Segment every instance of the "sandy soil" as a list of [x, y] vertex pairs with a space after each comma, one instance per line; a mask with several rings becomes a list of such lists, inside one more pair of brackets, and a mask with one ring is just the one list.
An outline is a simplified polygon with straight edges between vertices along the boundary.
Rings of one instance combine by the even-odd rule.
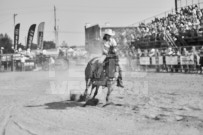
[[[191, 74], [148, 73], [138, 72], [130, 73], [126, 71], [124, 79], [125, 89], [116, 88], [112, 93], [110, 98], [114, 104], [104, 106], [105, 104], [106, 89], [100, 89], [98, 96], [99, 102], [98, 106], [89, 106], [83, 107], [84, 102], [77, 102], [69, 101], [69, 97], [68, 93], [71, 91], [83, 92], [85, 87], [84, 84], [84, 67], [74, 67], [68, 71], [54, 72], [45, 72], [41, 71], [35, 72], [28, 72], [0, 73], [0, 134], [3, 135], [203, 135], [203, 76]], [[60, 94], [56, 92], [63, 88], [53, 84], [63, 84], [60, 82], [65, 82], [64, 85], [68, 84], [68, 88], [62, 90]]]

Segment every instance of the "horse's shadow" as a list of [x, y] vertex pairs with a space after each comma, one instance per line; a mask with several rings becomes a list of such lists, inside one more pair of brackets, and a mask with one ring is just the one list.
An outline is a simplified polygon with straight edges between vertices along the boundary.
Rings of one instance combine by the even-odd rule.
[[24, 107], [28, 107], [31, 108], [36, 107], [45, 107], [45, 109], [50, 109], [61, 110], [69, 108], [78, 107], [94, 106], [97, 106], [99, 103], [99, 99], [89, 99], [86, 101], [74, 101], [68, 100], [64, 101], [54, 102], [46, 103], [42, 105], [28, 105]]
[[80, 102], [72, 101], [67, 100], [67, 101], [52, 102], [43, 104], [44, 105], [29, 105], [24, 107], [31, 107], [29, 108], [34, 107], [45, 107], [45, 109], [48, 109], [61, 110], [69, 108], [78, 107], [83, 107], [84, 105], [84, 104]]

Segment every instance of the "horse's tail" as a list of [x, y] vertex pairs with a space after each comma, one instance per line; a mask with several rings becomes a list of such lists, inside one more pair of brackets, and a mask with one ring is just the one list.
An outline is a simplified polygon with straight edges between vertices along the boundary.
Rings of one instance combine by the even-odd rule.
[[96, 59], [94, 58], [90, 60], [87, 65], [85, 69], [85, 75], [86, 87], [88, 87], [90, 79], [93, 77], [93, 71], [94, 73], [93, 68], [93, 61]]
[[92, 78], [91, 77], [91, 73], [92, 75], [91, 70], [91, 63], [89, 61], [85, 69], [85, 80], [87, 83], [88, 79]]
[[98, 58], [97, 57], [92, 59], [88, 62], [88, 63], [85, 69], [85, 80], [87, 80], [93, 77], [93, 74], [95, 67], [96, 66], [94, 61], [96, 61], [94, 60]]
[[91, 81], [91, 80], [93, 76], [93, 71], [94, 73], [93, 68], [92, 64], [94, 63], [92, 63], [94, 59], [93, 59], [89, 61], [85, 69], [85, 77], [86, 87], [84, 95], [87, 95], [88, 89], [90, 87], [92, 82]]

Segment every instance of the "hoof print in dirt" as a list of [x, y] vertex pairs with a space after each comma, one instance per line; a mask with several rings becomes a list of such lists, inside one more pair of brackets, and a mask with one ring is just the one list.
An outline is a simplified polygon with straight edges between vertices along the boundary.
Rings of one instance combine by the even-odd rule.
[[87, 100], [84, 106], [88, 105], [92, 106], [96, 106], [99, 102], [99, 100], [97, 99], [90, 99], [88, 100]]

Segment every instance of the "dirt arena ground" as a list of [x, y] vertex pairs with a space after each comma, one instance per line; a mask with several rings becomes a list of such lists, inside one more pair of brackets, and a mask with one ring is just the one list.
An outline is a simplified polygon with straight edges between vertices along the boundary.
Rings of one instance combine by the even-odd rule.
[[43, 71], [31, 72], [18, 72], [0, 73], [0, 134], [3, 135], [203, 135], [203, 75], [170, 73], [155, 73], [133, 72], [125, 72], [124, 79], [125, 89], [116, 88], [112, 93], [110, 99], [115, 104], [105, 106], [106, 89], [101, 88], [98, 94], [99, 104], [96, 106], [89, 106], [83, 107], [84, 102], [74, 102], [69, 100], [69, 91], [83, 92], [85, 87], [84, 82], [84, 67], [74, 67], [68, 71], [48, 72]]

